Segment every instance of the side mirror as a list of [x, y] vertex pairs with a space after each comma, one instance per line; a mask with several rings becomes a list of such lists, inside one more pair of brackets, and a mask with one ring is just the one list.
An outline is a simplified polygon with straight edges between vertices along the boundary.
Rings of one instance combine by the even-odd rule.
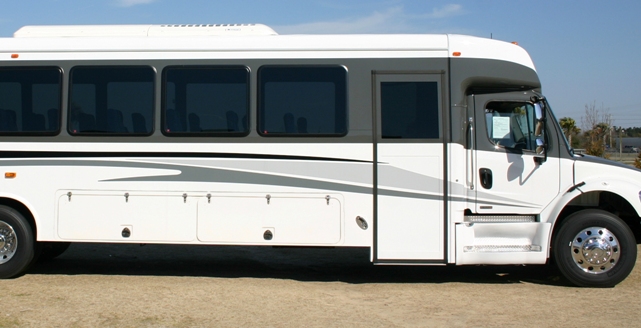
[[534, 105], [535, 111], [535, 116], [538, 121], [545, 119], [545, 110], [544, 106], [541, 101], [537, 101]]
[[536, 123], [535, 132], [536, 148], [536, 152], [535, 161], [540, 164], [541, 164], [547, 160], [547, 147], [545, 135], [546, 135], [546, 126], [545, 105], [544, 100], [540, 99], [534, 103]]

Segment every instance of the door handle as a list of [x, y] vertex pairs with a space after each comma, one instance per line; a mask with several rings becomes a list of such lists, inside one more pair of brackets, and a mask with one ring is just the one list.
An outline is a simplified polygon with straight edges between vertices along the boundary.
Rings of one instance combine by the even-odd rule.
[[468, 148], [467, 153], [467, 162], [468, 168], [466, 169], [467, 181], [468, 185], [471, 190], [474, 190], [474, 182], [475, 180], [474, 175], [475, 167], [474, 169], [475, 164], [474, 157], [475, 146], [474, 141], [474, 122], [473, 117], [469, 117], [468, 120], [468, 129], [467, 129], [469, 140]]
[[493, 184], [493, 179], [491, 170], [487, 168], [481, 168], [479, 171], [480, 182], [483, 188], [487, 189], [491, 189]]

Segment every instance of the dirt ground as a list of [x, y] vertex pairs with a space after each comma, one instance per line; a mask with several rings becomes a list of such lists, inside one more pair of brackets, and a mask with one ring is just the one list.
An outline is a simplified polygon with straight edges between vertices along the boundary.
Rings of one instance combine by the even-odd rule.
[[552, 270], [539, 266], [481, 267], [431, 267], [375, 266], [370, 263], [368, 249], [310, 249], [251, 247], [203, 247], [199, 246], [74, 244], [59, 258], [38, 264], [22, 277], [0, 281], [0, 327], [105, 327], [259, 327], [365, 327], [472, 326], [567, 327], [590, 326], [641, 327], [641, 264], [637, 265], [628, 279], [612, 289], [571, 288]]

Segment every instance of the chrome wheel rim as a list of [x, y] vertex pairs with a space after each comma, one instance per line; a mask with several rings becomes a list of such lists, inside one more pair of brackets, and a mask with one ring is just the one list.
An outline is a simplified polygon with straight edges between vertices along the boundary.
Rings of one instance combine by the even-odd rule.
[[3, 221], [0, 221], [0, 264], [3, 264], [9, 261], [15, 254], [18, 244], [18, 240], [14, 230], [12, 226]]
[[583, 230], [576, 235], [571, 243], [571, 251], [574, 262], [580, 269], [587, 273], [594, 274], [602, 274], [608, 272], [617, 264], [620, 257], [621, 251], [618, 241], [614, 234], [607, 229], [600, 227], [591, 227]]

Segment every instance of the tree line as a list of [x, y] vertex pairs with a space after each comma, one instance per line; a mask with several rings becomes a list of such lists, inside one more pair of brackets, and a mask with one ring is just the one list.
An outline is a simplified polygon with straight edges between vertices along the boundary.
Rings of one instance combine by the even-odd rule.
[[[609, 108], [605, 108], [602, 103], [599, 107], [595, 102], [585, 105], [585, 112], [581, 119], [581, 129], [572, 117], [563, 117], [558, 121], [571, 147], [577, 149], [584, 149], [586, 154], [607, 158], [611, 157], [607, 152], [608, 148], [613, 149], [618, 143], [614, 140], [631, 137], [641, 137], [641, 127], [624, 128], [620, 126], [613, 125], [612, 115], [609, 112]], [[641, 169], [641, 152], [635, 162], [635, 166]]]

